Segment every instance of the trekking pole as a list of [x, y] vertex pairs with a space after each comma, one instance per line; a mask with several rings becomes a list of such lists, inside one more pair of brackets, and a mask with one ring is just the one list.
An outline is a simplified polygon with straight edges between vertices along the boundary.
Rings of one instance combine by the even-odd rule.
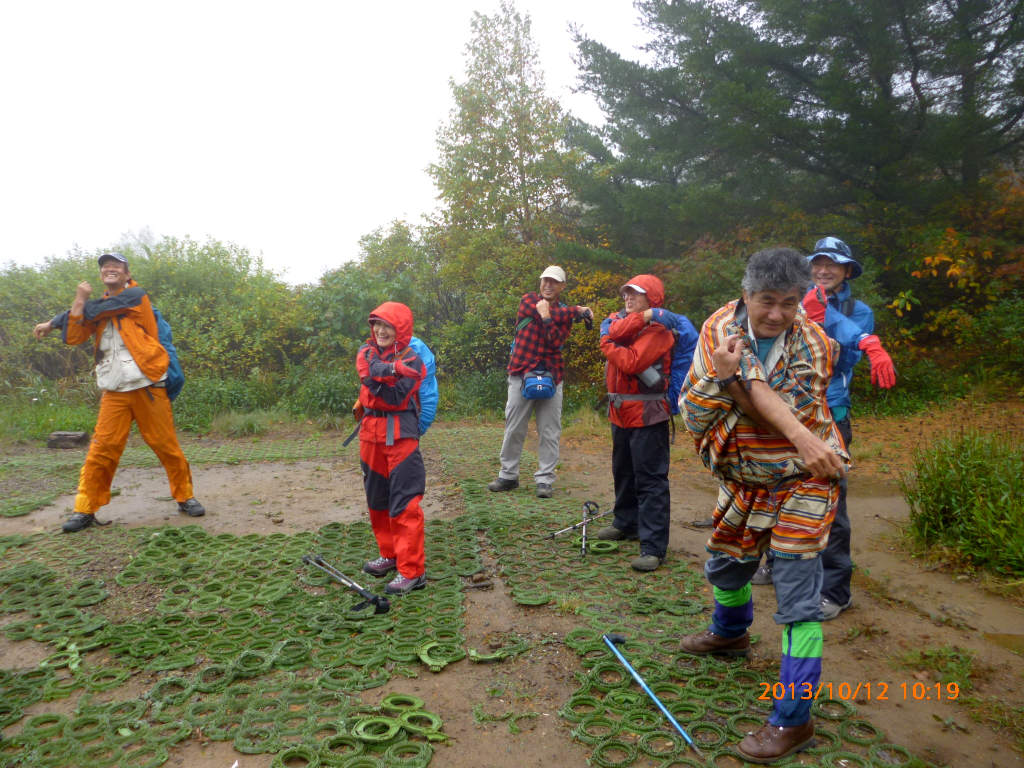
[[703, 761], [703, 756], [694, 742], [665, 706], [651, 690], [646, 683], [615, 646], [626, 641], [624, 636], [617, 634], [605, 634], [602, 638], [618, 659], [629, 671], [634, 679], [657, 706], [695, 752]]
[[375, 595], [362, 587], [329, 564], [319, 555], [307, 555], [302, 558], [304, 563], [311, 565], [324, 572], [350, 590], [355, 592], [366, 600], [352, 607], [351, 611], [360, 611], [368, 605], [373, 605], [375, 609], [375, 614], [385, 614], [389, 612], [391, 607], [390, 602], [386, 597]]
[[587, 531], [588, 515], [589, 509], [586, 503], [583, 506], [583, 516], [581, 534], [582, 532], [581, 541], [581, 557], [585, 559], [587, 551]]
[[[546, 539], [552, 539], [559, 535], [576, 530], [582, 527], [586, 524], [614, 513], [614, 510], [613, 510], [588, 517], [582, 522], [576, 524], [552, 533], [544, 537]], [[585, 501], [584, 506], [585, 510], [589, 509], [593, 511], [599, 511], [599, 506], [596, 502], [590, 501]]]
[[596, 502], [588, 501], [583, 504], [582, 538], [581, 551], [581, 555], [584, 559], [587, 554], [587, 523], [594, 519], [593, 515], [588, 518], [588, 513], [600, 511]]

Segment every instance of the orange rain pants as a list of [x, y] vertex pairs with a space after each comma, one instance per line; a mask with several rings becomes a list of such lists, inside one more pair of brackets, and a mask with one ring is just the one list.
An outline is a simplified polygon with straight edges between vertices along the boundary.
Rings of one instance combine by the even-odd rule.
[[180, 446], [175, 432], [170, 401], [164, 388], [146, 387], [127, 392], [103, 392], [97, 424], [85, 463], [81, 471], [74, 511], [93, 515], [103, 506], [109, 503], [111, 484], [127, 441], [132, 423], [137, 423], [141, 436], [157, 456], [167, 473], [172, 495], [180, 503], [194, 497], [190, 468]]
[[425, 489], [425, 466], [419, 448], [419, 438], [397, 438], [392, 446], [365, 438], [374, 434], [372, 428], [374, 420], [383, 423], [384, 418], [368, 417], [360, 441], [360, 457], [371, 524], [382, 557], [396, 560], [398, 573], [407, 578], [417, 578], [425, 573], [425, 522], [421, 503]]

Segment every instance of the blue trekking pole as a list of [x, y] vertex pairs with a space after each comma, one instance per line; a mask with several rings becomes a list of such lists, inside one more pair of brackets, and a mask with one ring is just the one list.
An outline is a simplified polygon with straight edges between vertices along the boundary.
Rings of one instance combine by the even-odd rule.
[[618, 650], [616, 644], [624, 643], [626, 638], [618, 634], [604, 634], [603, 639], [618, 659], [629, 671], [634, 679], [657, 706], [695, 752], [703, 760], [703, 755], [690, 737], [664, 705], [652, 691], [646, 683]]

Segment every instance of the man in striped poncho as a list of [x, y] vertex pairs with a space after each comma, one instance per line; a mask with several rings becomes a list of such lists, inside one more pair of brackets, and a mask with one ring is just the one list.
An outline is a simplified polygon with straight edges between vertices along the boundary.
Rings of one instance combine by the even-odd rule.
[[784, 626], [780, 681], [785, 689], [766, 725], [742, 740], [738, 750], [751, 762], [770, 763], [813, 745], [815, 739], [810, 710], [821, 673], [822, 642], [820, 597], [823, 575], [820, 554], [826, 544], [837, 504], [839, 479], [845, 476], [846, 453], [826, 403], [826, 392], [839, 351], [838, 345], [804, 315], [800, 303], [812, 278], [804, 256], [789, 248], [763, 249], [751, 257], [743, 282], [743, 298], [716, 311], [704, 324], [691, 370], [680, 395], [680, 406], [699, 454], [721, 484], [704, 573], [713, 587], [716, 606], [708, 630], [682, 638], [683, 650], [695, 654], [748, 655], [750, 650], [748, 629], [754, 618], [750, 582], [766, 549], [776, 557], [774, 579], [778, 608], [773, 620]]

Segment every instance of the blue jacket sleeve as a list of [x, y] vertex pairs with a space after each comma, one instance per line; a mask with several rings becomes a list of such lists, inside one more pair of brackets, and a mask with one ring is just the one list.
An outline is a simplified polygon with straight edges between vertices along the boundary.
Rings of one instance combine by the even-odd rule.
[[436, 361], [434, 355], [424, 342], [416, 337], [412, 337], [410, 345], [426, 367], [427, 375], [421, 385], [419, 393], [420, 397], [420, 409], [419, 426], [420, 436], [424, 435], [430, 427], [435, 419], [439, 400], [439, 393], [436, 375]]
[[852, 318], [848, 318], [837, 309], [830, 305], [826, 309], [824, 328], [828, 336], [836, 341], [845, 349], [858, 351], [860, 341], [871, 333], [866, 331]]

